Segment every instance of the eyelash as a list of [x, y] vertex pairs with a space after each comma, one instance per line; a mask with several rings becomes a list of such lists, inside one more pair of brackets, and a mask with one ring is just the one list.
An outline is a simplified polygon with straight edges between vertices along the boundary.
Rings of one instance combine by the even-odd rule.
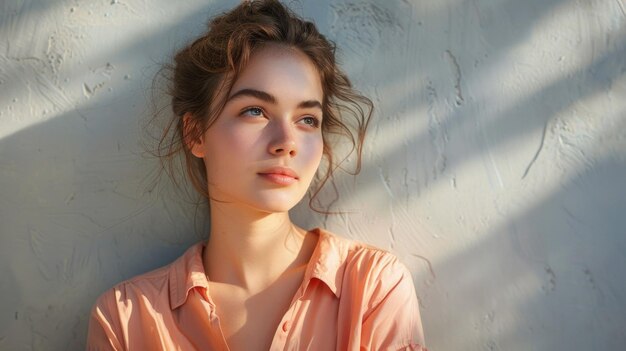
[[313, 120], [313, 123], [311, 124], [306, 124], [318, 129], [320, 127], [320, 123], [319, 119], [313, 116], [307, 116], [305, 117], [304, 117], [300, 120], [309, 119]]
[[[265, 112], [261, 107], [253, 106], [252, 107], [248, 107], [242, 110], [240, 114], [240, 116], [247, 116], [245, 115], [256, 117], [261, 117], [261, 115], [266, 115], [265, 114]], [[306, 125], [316, 128], [319, 128], [321, 123], [319, 119], [318, 118], [314, 116], [309, 115], [300, 119], [300, 121], [307, 119], [311, 119], [313, 120], [312, 124], [306, 123]], [[252, 111], [257, 111], [261, 113], [262, 114], [260, 115], [252, 115], [248, 114]]]
[[[262, 108], [253, 106], [254, 107], [248, 107], [242, 110], [240, 114], [241, 116], [246, 115], [251, 111], [253, 110], [257, 110], [261, 112], [263, 114], [265, 114], [265, 112]], [[259, 115], [254, 115], [257, 116]]]

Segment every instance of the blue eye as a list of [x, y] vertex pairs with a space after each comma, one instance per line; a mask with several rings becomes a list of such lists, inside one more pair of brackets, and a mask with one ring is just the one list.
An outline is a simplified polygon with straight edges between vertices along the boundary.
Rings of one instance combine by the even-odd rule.
[[303, 123], [312, 127], [318, 128], [320, 123], [318, 119], [314, 117], [310, 116], [308, 116], [301, 119], [301, 120]]
[[264, 115], [264, 113], [262, 109], [258, 107], [249, 107], [251, 108], [247, 108], [242, 111], [241, 115], [243, 115], [255, 117], [260, 117]]

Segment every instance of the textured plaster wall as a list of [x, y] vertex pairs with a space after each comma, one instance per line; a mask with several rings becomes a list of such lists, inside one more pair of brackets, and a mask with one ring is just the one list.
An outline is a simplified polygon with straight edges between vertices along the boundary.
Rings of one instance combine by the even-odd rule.
[[[302, 206], [293, 216], [306, 227], [322, 225], [338, 233], [394, 251], [414, 273], [428, 345], [433, 350], [622, 350], [626, 340], [626, 5], [622, 0], [488, 0], [388, 1], [304, 0], [291, 6], [314, 21], [340, 48], [340, 58], [356, 85], [374, 100], [377, 107], [365, 149], [363, 173], [357, 179], [341, 174], [336, 181], [340, 196], [330, 209], [345, 211], [342, 215], [314, 216]], [[159, 64], [202, 30], [208, 15], [232, 7], [237, 1], [93, 0], [3, 0], [0, 9], [0, 350], [80, 350], [84, 344], [88, 311], [97, 295], [118, 281], [169, 262], [200, 237], [204, 225], [199, 218], [194, 228], [194, 206], [180, 199], [166, 181], [150, 187], [156, 163], [142, 154], [140, 123], [149, 110], [149, 87]], [[332, 201], [332, 191], [323, 196]]]

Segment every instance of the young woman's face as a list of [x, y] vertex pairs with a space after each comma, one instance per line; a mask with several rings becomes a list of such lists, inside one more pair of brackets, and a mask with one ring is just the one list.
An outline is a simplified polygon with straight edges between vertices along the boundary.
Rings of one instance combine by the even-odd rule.
[[203, 158], [206, 166], [209, 194], [212, 200], [246, 206], [264, 212], [286, 212], [302, 199], [320, 163], [323, 150], [323, 142], [321, 130], [323, 92], [319, 74], [312, 62], [300, 51], [270, 44], [256, 52], [232, 88], [223, 111], [203, 136], [201, 142], [194, 145], [192, 151], [195, 156]]

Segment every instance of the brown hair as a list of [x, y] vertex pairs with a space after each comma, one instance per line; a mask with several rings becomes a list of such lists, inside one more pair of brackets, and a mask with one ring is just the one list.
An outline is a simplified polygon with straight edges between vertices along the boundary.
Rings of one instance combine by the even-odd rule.
[[[353, 174], [360, 172], [363, 141], [372, 111], [372, 101], [354, 90], [346, 74], [341, 71], [336, 62], [334, 43], [320, 34], [314, 24], [300, 18], [277, 0], [244, 1], [232, 10], [216, 17], [210, 21], [207, 32], [175, 55], [173, 63], [164, 67], [171, 77], [169, 92], [174, 115], [161, 135], [157, 154], [160, 158], [164, 167], [174, 179], [173, 157], [182, 151], [188, 176], [195, 189], [205, 197], [209, 198], [204, 161], [192, 155], [188, 145], [190, 140], [197, 140], [216, 119], [223, 109], [232, 86], [254, 52], [265, 44], [274, 43], [297, 49], [307, 55], [319, 71], [324, 95], [322, 105], [322, 132], [324, 143], [323, 154], [328, 164], [323, 175], [317, 175], [319, 183], [309, 202], [310, 206], [313, 200], [341, 162], [335, 163], [329, 139], [330, 134], [346, 136], [352, 145], [352, 152], [356, 151], [356, 162]], [[191, 117], [188, 123], [191, 127], [184, 128], [183, 118], [186, 114]], [[223, 90], [226, 94], [217, 94]]]

